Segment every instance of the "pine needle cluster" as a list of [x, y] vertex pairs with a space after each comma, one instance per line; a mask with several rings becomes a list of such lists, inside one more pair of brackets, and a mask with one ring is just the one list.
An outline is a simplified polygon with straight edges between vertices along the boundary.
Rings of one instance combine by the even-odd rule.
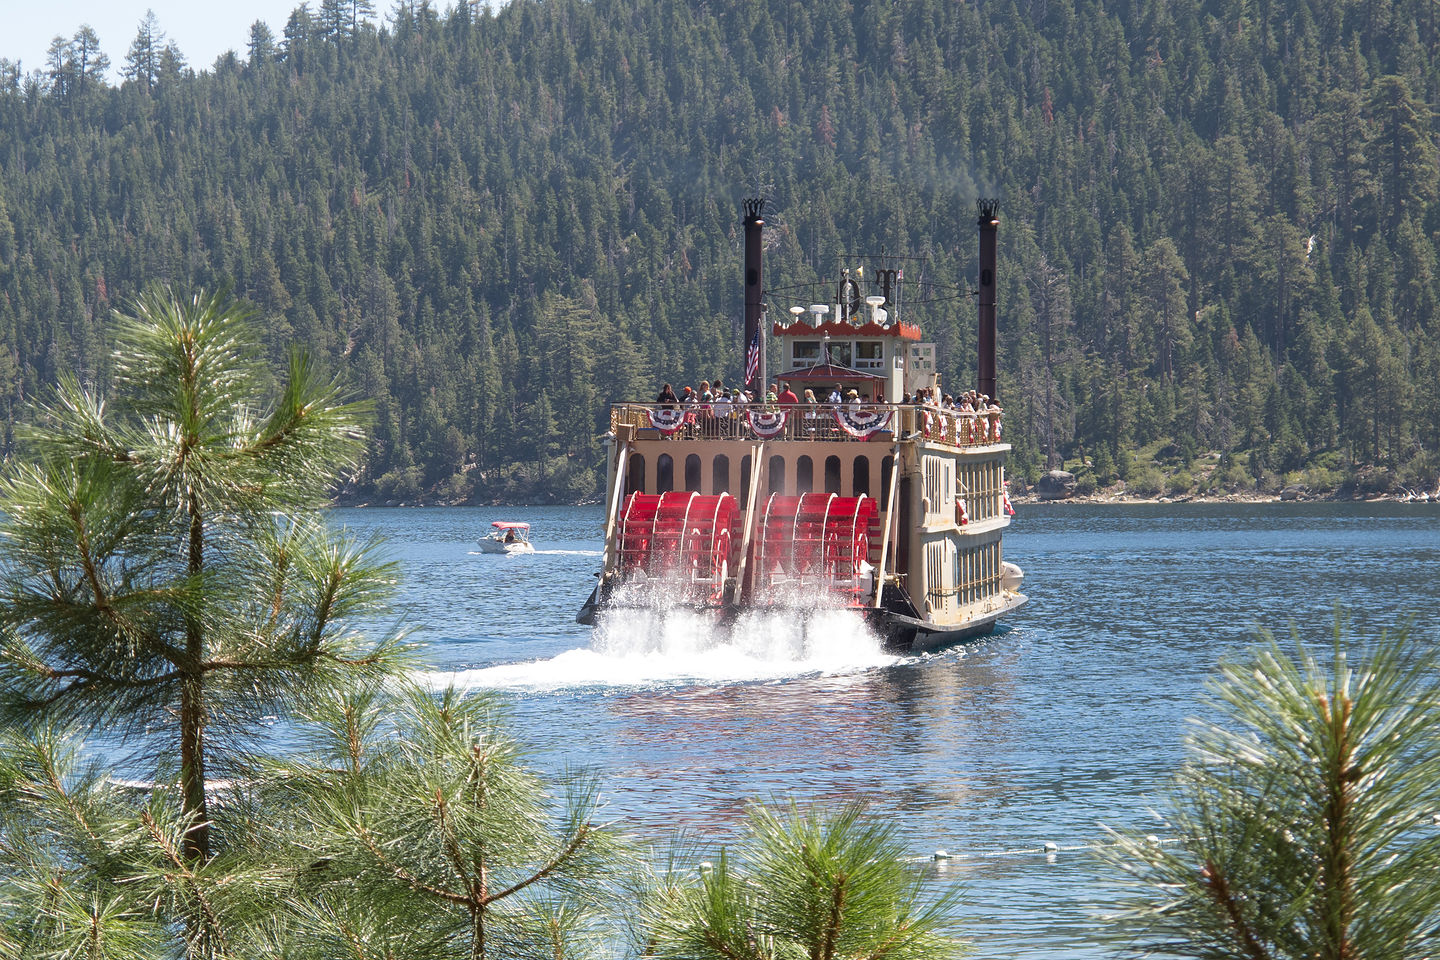
[[671, 881], [658, 887], [650, 902], [647, 955], [673, 960], [933, 960], [960, 955], [960, 942], [947, 934], [954, 894], [927, 899], [922, 883], [891, 825], [866, 814], [863, 804], [851, 803], [831, 812], [792, 804], [783, 808], [754, 807], [735, 862], [725, 853], [693, 883]]
[[1326, 664], [1301, 645], [1291, 654], [1272, 639], [1252, 656], [1225, 661], [1213, 689], [1218, 720], [1198, 723], [1188, 739], [1190, 759], [1178, 774], [1168, 821], [1183, 841], [1172, 847], [1121, 835], [1111, 859], [1142, 886], [1133, 908], [1115, 919], [1142, 948], [1168, 955], [1226, 960], [1346, 960], [1430, 957], [1440, 946], [1440, 836], [1431, 819], [1440, 809], [1440, 749], [1434, 733], [1440, 712], [1440, 681], [1435, 654], [1408, 642], [1405, 632], [1379, 640], [1357, 665], [1339, 644], [1344, 628], [1338, 623], [1333, 653]]

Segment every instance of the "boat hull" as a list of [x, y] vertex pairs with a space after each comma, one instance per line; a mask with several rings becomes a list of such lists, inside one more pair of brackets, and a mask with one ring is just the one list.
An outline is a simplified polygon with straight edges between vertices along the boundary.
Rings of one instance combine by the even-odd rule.
[[876, 610], [866, 618], [881, 636], [884, 647], [891, 652], [918, 653], [941, 649], [988, 635], [994, 631], [1000, 619], [1016, 611], [1026, 603], [1028, 598], [1022, 594], [1010, 594], [1003, 598], [999, 606], [958, 625], [940, 625], [891, 610]]
[[533, 545], [526, 542], [505, 543], [497, 540], [481, 539], [479, 543], [480, 552], [488, 554], [526, 554], [535, 552]]

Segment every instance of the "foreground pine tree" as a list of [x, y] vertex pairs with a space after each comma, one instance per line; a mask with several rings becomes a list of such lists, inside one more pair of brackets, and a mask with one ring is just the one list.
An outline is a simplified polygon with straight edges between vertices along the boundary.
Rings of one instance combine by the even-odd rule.
[[641, 936], [642, 955], [679, 960], [938, 960], [960, 954], [960, 942], [947, 934], [953, 897], [925, 898], [921, 878], [889, 823], [865, 815], [863, 804], [851, 804], [830, 812], [793, 806], [786, 808], [755, 807], [735, 861], [724, 855], [694, 883], [673, 877], [657, 886]]
[[353, 467], [362, 450], [365, 409], [342, 401], [334, 384], [320, 379], [301, 354], [291, 359], [289, 382], [272, 398], [268, 368], [256, 354], [245, 310], [222, 294], [182, 298], [166, 288], [142, 296], [115, 328], [114, 380], [110, 400], [70, 378], [62, 382], [25, 437], [24, 452], [0, 486], [5, 547], [0, 600], [0, 708], [11, 721], [51, 720], [104, 729], [176, 758], [191, 826], [184, 839], [187, 859], [204, 859], [211, 851], [206, 791], [212, 730], [234, 739], [252, 731], [259, 717], [282, 710], [319, 676], [380, 664], [385, 650], [358, 648], [344, 628], [345, 618], [388, 594], [394, 576], [354, 545], [334, 541], [310, 518], [343, 468]]
[[1180, 773], [1168, 817], [1180, 842], [1171, 847], [1122, 836], [1112, 859], [1147, 891], [1117, 921], [1142, 948], [1167, 956], [1246, 960], [1343, 960], [1429, 958], [1440, 948], [1440, 834], [1431, 819], [1440, 809], [1440, 675], [1434, 655], [1401, 635], [1380, 641], [1358, 666], [1340, 648], [1338, 627], [1333, 660], [1325, 665], [1302, 647], [1293, 657], [1271, 641], [1251, 657], [1224, 663], [1215, 687], [1219, 717], [1199, 725], [1188, 740], [1190, 759]]
[[413, 690], [392, 693], [373, 686], [348, 690], [305, 711], [307, 741], [299, 755], [274, 762], [263, 793], [270, 821], [291, 826], [272, 837], [296, 880], [283, 901], [286, 921], [277, 930], [276, 953], [295, 958], [373, 957], [563, 958], [613, 955], [611, 925], [627, 908], [624, 881], [634, 867], [614, 826], [599, 823], [594, 780], [582, 775], [541, 777], [525, 763], [518, 740], [489, 696]]

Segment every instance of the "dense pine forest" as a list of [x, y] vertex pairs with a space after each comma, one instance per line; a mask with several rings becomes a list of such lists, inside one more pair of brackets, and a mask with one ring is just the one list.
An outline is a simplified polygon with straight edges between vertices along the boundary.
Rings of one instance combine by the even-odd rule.
[[[411, 0], [379, 13], [365, 0], [324, 0], [273, 29], [260, 22], [213, 66], [190, 65], [152, 17], [129, 39], [78, 30], [33, 71], [0, 60], [0, 425], [7, 456], [31, 403], [67, 370], [104, 392], [112, 374], [108, 318], [151, 283], [232, 288], [264, 317], [267, 349], [278, 363], [298, 343], [376, 405], [371, 452], [344, 495], [380, 501], [578, 500], [596, 494], [608, 399], [650, 397], [661, 380], [681, 384], [740, 372], [740, 200], [760, 189], [768, 197], [766, 281], [773, 309], [785, 310], [791, 290], [880, 251], [927, 259], [906, 281], [950, 294], [917, 317], [941, 348], [946, 385], [974, 384], [975, 198], [1001, 198], [1000, 391], [1020, 475], [1066, 465], [1091, 489], [1124, 480], [1132, 491], [1176, 494], [1304, 487], [1348, 496], [1435, 488], [1440, 462], [1440, 265], [1440, 175], [1434, 118], [1440, 75], [1436, 4], [1415, 0], [1029, 0], [742, 0], [514, 0], [496, 11], [467, 2], [445, 11]], [[107, 49], [124, 79], [109, 82]]]

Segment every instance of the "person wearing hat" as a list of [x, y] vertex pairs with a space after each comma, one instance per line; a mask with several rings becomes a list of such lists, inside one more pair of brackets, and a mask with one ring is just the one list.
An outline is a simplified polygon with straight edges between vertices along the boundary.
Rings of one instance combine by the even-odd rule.
[[859, 411], [862, 402], [859, 394], [857, 390], [852, 388], [847, 392], [848, 404], [852, 411]]

